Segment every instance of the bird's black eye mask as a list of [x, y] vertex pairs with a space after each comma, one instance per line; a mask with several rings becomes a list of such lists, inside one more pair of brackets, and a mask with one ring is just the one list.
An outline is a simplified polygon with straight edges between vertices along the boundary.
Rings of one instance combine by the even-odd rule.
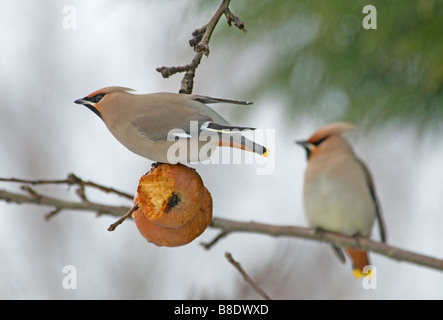
[[331, 136], [327, 136], [315, 142], [313, 142], [310, 144], [317, 146], [317, 147], [321, 145], [324, 141], [330, 137]]
[[92, 105], [97, 103], [101, 101], [105, 95], [104, 93], [100, 93], [88, 98], [89, 97], [86, 97], [82, 100], [89, 102], [94, 103], [92, 104], [85, 103], [84, 105], [88, 108], [98, 116], [102, 119], [102, 116], [100, 112]]
[[89, 98], [85, 98], [84, 100], [89, 101], [93, 103], [97, 103], [101, 101], [105, 95], [106, 94], [101, 93], [99, 94], [98, 94], [94, 96]]
[[95, 113], [95, 114], [101, 118], [102, 118], [101, 114], [95, 106], [97, 103], [101, 101], [106, 94], [107, 93], [100, 93], [90, 97], [85, 97], [81, 99], [74, 101], [74, 103], [79, 104], [81, 104], [85, 106]]
[[309, 160], [310, 157], [312, 153], [312, 149], [315, 147], [319, 147], [322, 143], [330, 137], [331, 136], [327, 136], [315, 142], [307, 142], [305, 141], [298, 144], [301, 144], [303, 146], [306, 152], [307, 159]]

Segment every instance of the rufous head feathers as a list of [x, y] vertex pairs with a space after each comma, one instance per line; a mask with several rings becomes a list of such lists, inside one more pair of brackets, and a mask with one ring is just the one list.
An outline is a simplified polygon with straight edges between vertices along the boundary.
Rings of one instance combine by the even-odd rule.
[[306, 141], [307, 143], [316, 144], [321, 141], [332, 135], [340, 135], [348, 132], [353, 130], [355, 126], [351, 124], [346, 122], [335, 122], [337, 123], [332, 123], [325, 126], [319, 129]]

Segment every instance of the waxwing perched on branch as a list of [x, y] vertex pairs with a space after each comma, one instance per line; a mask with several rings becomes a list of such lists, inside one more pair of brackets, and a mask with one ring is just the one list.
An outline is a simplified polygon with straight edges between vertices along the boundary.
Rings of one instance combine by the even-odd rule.
[[256, 153], [263, 156], [269, 156], [268, 149], [248, 139], [241, 134], [241, 130], [254, 130], [254, 128], [232, 126], [222, 117], [206, 105], [212, 103], [227, 103], [241, 105], [248, 105], [252, 102], [212, 98], [204, 96], [170, 93], [136, 94], [129, 93], [132, 89], [121, 87], [107, 87], [96, 91], [81, 99], [76, 100], [75, 103], [85, 105], [103, 120], [109, 130], [120, 143], [133, 152], [153, 161], [173, 164], [178, 163], [201, 161], [208, 159], [216, 147], [223, 146], [236, 148]]
[[[303, 198], [305, 214], [310, 227], [343, 234], [349, 236], [370, 237], [374, 224], [377, 218], [382, 242], [386, 242], [386, 234], [379, 203], [377, 198], [373, 181], [369, 171], [366, 166], [355, 154], [352, 148], [342, 134], [353, 130], [354, 126], [348, 123], [341, 122], [327, 125], [317, 130], [308, 140], [295, 142], [305, 148], [307, 155], [307, 165], [304, 180]], [[352, 261], [354, 277], [360, 278], [363, 274], [363, 268], [369, 264], [368, 254], [364, 251], [351, 248], [344, 248]], [[343, 262], [345, 257], [340, 248], [334, 247]]]

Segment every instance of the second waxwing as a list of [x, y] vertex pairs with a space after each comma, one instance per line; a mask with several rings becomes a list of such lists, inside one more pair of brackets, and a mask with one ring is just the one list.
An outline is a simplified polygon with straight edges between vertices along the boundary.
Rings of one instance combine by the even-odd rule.
[[249, 102], [214, 98], [203, 96], [171, 93], [131, 94], [132, 89], [121, 87], [106, 87], [75, 101], [78, 104], [82, 104], [90, 109], [103, 120], [109, 130], [119, 142], [131, 151], [153, 161], [173, 164], [208, 160], [215, 148], [222, 146], [226, 146], [253, 152], [263, 156], [268, 156], [268, 149], [246, 138], [241, 134], [241, 130], [254, 130], [252, 128], [232, 126], [221, 116], [206, 105], [212, 103], [227, 103], [243, 105], [252, 104]]
[[[355, 236], [369, 238], [377, 218], [382, 242], [386, 242], [386, 236], [384, 224], [372, 177], [366, 165], [357, 157], [348, 141], [341, 135], [354, 129], [354, 125], [347, 123], [341, 122], [327, 125], [317, 130], [307, 141], [295, 141], [306, 149], [307, 157], [307, 165], [304, 179], [303, 198], [305, 214], [310, 227], [342, 234], [349, 236]], [[352, 261], [353, 273], [356, 278], [363, 276], [363, 268], [370, 264], [367, 252], [351, 248], [344, 248]], [[333, 247], [344, 262], [345, 257], [340, 248]]]

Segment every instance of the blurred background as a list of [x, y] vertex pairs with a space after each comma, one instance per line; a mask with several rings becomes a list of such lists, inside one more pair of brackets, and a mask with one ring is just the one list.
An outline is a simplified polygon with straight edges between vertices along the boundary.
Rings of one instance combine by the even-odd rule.
[[[218, 105], [213, 108], [235, 124], [275, 130], [275, 141], [269, 141], [276, 169], [269, 175], [256, 175], [257, 165], [194, 165], [213, 197], [215, 217], [276, 224], [306, 226], [302, 203], [303, 175], [306, 163], [304, 150], [294, 144], [294, 140], [307, 138], [319, 127], [334, 121], [351, 121], [358, 129], [347, 137], [372, 171], [387, 227], [389, 244], [435, 257], [443, 257], [441, 233], [443, 226], [443, 144], [442, 140], [443, 68], [443, 0], [371, 1], [376, 10], [376, 29], [363, 29], [365, 1], [233, 0], [229, 8], [246, 23], [247, 34], [229, 26], [223, 16], [210, 40], [210, 56], [203, 58], [195, 79], [194, 93], [218, 97], [255, 101], [251, 107]], [[165, 91], [179, 92], [182, 73], [165, 80], [155, 69], [161, 66], [186, 65], [195, 54], [188, 44], [192, 32], [209, 21], [221, 1], [184, 0], [152, 1], [49, 0], [36, 2], [0, 0], [0, 134], [0, 178], [62, 179], [72, 172], [82, 178], [134, 194], [139, 178], [150, 169], [151, 162], [130, 152], [116, 141], [98, 117], [73, 101], [105, 86], [116, 85], [133, 88], [142, 93]], [[328, 244], [294, 238], [246, 234], [232, 234], [207, 251], [200, 245], [218, 235], [218, 230], [210, 228], [191, 244], [177, 248], [161, 248], [145, 242], [132, 221], [127, 221], [111, 233], [106, 230], [116, 217], [98, 216], [91, 212], [64, 211], [46, 222], [42, 217], [53, 208], [1, 202], [0, 209], [0, 299], [260, 299], [223, 255], [229, 251], [256, 282], [274, 299], [443, 299], [443, 272], [404, 262], [400, 262], [372, 253], [370, 257], [377, 270], [377, 289], [367, 290], [352, 276], [350, 262], [342, 266]], [[37, 187], [39, 193], [68, 200], [78, 200], [66, 186]], [[71, 264], [77, 269], [77, 290], [66, 290], [63, 286], [63, 267]], [[87, 195], [91, 201], [130, 206], [131, 202], [91, 190]], [[20, 192], [20, 186], [0, 182], [0, 188]], [[375, 228], [372, 238], [379, 239]]]

